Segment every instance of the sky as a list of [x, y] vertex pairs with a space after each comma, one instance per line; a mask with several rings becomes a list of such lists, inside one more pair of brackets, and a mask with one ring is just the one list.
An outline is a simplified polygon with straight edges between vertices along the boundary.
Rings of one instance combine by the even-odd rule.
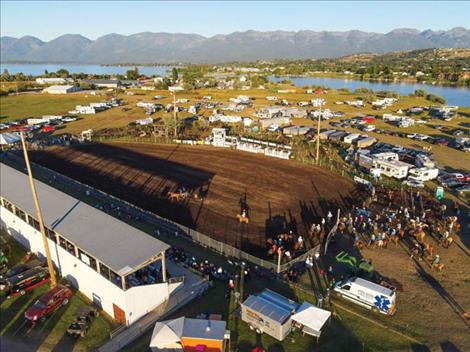
[[169, 2], [131, 1], [15, 1], [1, 0], [1, 36], [20, 37], [26, 35], [32, 35], [47, 41], [66, 33], [79, 34], [92, 39], [111, 33], [117, 33], [126, 35], [143, 32], [195, 33], [210, 36], [248, 30], [287, 30], [342, 31], [356, 29], [365, 31], [385, 33], [396, 28], [407, 28], [445, 30], [457, 27], [470, 28], [470, 1], [443, 2], [439, 1], [361, 1], [310, 2], [304, 1], [293, 2], [281, 1], [200, 1], [173, 1]]

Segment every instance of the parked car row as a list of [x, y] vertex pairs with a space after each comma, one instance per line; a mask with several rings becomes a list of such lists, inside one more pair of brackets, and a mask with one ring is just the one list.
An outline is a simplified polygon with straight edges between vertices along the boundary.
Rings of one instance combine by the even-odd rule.
[[[15, 265], [0, 272], [0, 288], [6, 295], [8, 299], [20, 295], [24, 295], [28, 292], [41, 285], [49, 282], [50, 277], [48, 269], [44, 265], [35, 255], [28, 254], [22, 262]], [[25, 320], [33, 324], [44, 322], [50, 316], [62, 307], [68, 304], [73, 293], [69, 285], [64, 284], [60, 284], [55, 287], [44, 294], [38, 299], [25, 311], [24, 316]], [[87, 306], [79, 309], [73, 321], [67, 329], [67, 334], [74, 337], [82, 337], [86, 335], [94, 319], [99, 315], [99, 311], [95, 307]]]

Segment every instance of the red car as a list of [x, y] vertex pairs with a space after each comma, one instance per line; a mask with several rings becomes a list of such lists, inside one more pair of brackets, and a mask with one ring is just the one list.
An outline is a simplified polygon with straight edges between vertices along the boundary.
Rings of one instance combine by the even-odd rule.
[[43, 131], [41, 132], [53, 132], [55, 129], [55, 127], [50, 125], [46, 125], [44, 126], [43, 126], [41, 130]]
[[46, 317], [68, 303], [69, 299], [72, 295], [72, 290], [67, 286], [63, 285], [59, 285], [45, 294], [32, 305], [25, 313], [25, 318], [35, 324], [38, 321], [45, 321]]
[[447, 146], [449, 145], [449, 141], [448, 141], [444, 139], [438, 139], [435, 143], [435, 144], [443, 146]]

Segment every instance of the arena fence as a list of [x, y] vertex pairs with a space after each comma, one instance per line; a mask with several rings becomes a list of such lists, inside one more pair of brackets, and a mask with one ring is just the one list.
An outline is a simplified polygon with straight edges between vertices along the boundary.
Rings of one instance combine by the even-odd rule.
[[[155, 228], [151, 235], [165, 242], [171, 242], [171, 237], [178, 237], [191, 241], [218, 253], [230, 258], [235, 258], [240, 261], [246, 261], [274, 272], [283, 272], [289, 269], [293, 264], [303, 261], [309, 256], [313, 256], [320, 251], [320, 245], [316, 245], [303, 254], [288, 262], [278, 265], [276, 257], [271, 260], [259, 258], [231, 245], [216, 240], [189, 227], [180, 224], [143, 209], [123, 200], [73, 179], [43, 166], [31, 162], [31, 166], [35, 175], [44, 182], [58, 186], [68, 193], [72, 192], [89, 201], [94, 200], [98, 200], [99, 204], [90, 204], [117, 217], [124, 221], [143, 221]], [[24, 161], [22, 157], [12, 152], [4, 153], [4, 162], [12, 164], [24, 170]], [[340, 216], [338, 216], [336, 223], [332, 228], [329, 235], [336, 230]]]

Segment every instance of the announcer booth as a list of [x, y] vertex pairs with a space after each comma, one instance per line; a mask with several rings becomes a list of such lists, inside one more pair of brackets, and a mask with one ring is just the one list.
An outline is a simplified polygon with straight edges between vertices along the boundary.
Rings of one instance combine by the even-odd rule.
[[[105, 213], [42, 182], [35, 180], [36, 186], [45, 225], [52, 260], [57, 272], [119, 323], [129, 325], [167, 300], [172, 292], [183, 283], [177, 280], [168, 280], [165, 259], [165, 253], [169, 245]], [[0, 164], [0, 225], [11, 236], [29, 250], [45, 257], [42, 239], [27, 175], [4, 164]]]

